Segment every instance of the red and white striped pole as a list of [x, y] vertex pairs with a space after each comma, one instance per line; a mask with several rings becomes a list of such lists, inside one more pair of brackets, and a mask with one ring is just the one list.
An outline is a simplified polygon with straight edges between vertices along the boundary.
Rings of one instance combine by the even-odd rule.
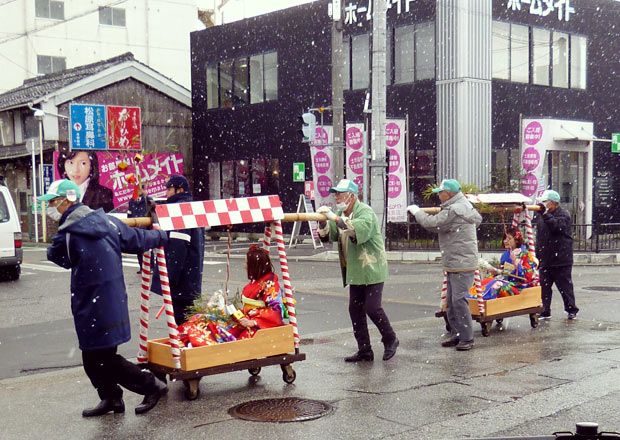
[[271, 241], [271, 226], [267, 225], [265, 228], [263, 240], [263, 247], [269, 254], [269, 250]]
[[147, 352], [148, 331], [149, 323], [149, 315], [150, 287], [152, 278], [151, 263], [151, 250], [143, 253], [142, 262], [142, 272], [140, 318], [139, 348], [137, 358], [138, 362], [143, 363], [148, 361]]
[[474, 283], [476, 288], [478, 307], [478, 308], [480, 315], [484, 314], [485, 310], [485, 305], [482, 292], [482, 288], [480, 272], [477, 268], [475, 271], [474, 278]]
[[290, 324], [293, 326], [294, 338], [294, 344], [295, 348], [299, 348], [299, 337], [294, 304], [294, 299], [292, 293], [292, 287], [290, 282], [290, 278], [286, 253], [282, 229], [282, 225], [280, 220], [277, 220], [271, 223], [273, 228], [274, 228], [276, 241], [278, 250], [283, 282], [283, 288], [286, 299], [286, 305], [288, 312]]
[[177, 326], [175, 321], [170, 288], [165, 255], [163, 247], [155, 248], [155, 253], [158, 267], [162, 293], [163, 297], [166, 316], [169, 333], [169, 341], [175, 368], [180, 369], [181, 367], [179, 342]]
[[447, 272], [444, 272], [444, 276], [442, 286], [440, 298], [440, 310], [443, 310], [442, 311], [447, 309]]

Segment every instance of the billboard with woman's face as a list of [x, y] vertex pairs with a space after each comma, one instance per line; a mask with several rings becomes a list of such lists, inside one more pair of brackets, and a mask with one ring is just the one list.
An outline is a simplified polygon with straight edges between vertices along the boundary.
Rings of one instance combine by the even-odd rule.
[[[74, 181], [80, 188], [82, 202], [93, 209], [101, 208], [107, 212], [122, 204], [127, 203], [132, 196], [135, 185], [131, 181], [130, 175], [137, 176], [135, 154], [122, 152], [117, 153], [76, 150], [66, 152], [54, 152], [54, 179], [68, 178]], [[170, 176], [174, 174], [183, 174], [183, 156], [179, 153], [153, 153], [142, 155], [142, 159], [138, 164], [140, 179], [146, 194], [152, 197], [165, 196], [165, 184]]]

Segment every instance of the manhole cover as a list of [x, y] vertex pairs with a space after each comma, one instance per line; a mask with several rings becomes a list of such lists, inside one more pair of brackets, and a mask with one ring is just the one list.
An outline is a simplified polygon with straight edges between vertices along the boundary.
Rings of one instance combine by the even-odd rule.
[[620, 287], [616, 286], [589, 286], [583, 288], [586, 290], [600, 291], [607, 292], [615, 292], [620, 291]]
[[234, 417], [249, 421], [272, 422], [295, 422], [313, 420], [329, 414], [333, 411], [333, 407], [329, 404], [322, 401], [291, 397], [287, 398], [280, 398], [256, 400], [240, 404], [229, 409], [229, 414]]

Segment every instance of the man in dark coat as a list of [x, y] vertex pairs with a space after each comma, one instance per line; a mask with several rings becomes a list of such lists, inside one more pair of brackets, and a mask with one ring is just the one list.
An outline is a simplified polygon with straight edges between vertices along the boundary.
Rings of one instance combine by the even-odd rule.
[[569, 212], [560, 206], [560, 196], [555, 190], [545, 190], [538, 200], [541, 210], [536, 216], [535, 222], [537, 231], [536, 242], [536, 254], [539, 261], [541, 290], [544, 310], [539, 319], [549, 319], [551, 315], [552, 286], [554, 282], [560, 293], [564, 303], [564, 308], [568, 315], [568, 319], [575, 319], [579, 310], [576, 305], [572, 281], [573, 245], [571, 218]]
[[83, 417], [99, 416], [109, 412], [122, 413], [125, 409], [120, 385], [134, 392], [145, 396], [142, 402], [134, 411], [138, 414], [145, 413], [154, 407], [167, 390], [166, 384], [117, 354], [117, 346], [130, 340], [131, 336], [127, 297], [123, 274], [121, 252], [137, 253], [162, 245], [167, 241], [167, 235], [161, 231], [131, 228], [118, 219], [107, 215], [100, 209], [95, 211], [79, 202], [80, 192], [76, 183], [68, 179], [53, 182], [47, 193], [38, 199], [50, 202], [46, 214], [59, 224], [59, 228], [47, 253], [49, 260], [71, 271], [71, 307], [80, 348], [82, 352], [84, 370], [101, 398], [101, 402], [96, 407], [83, 410]]
[[[164, 249], [165, 253], [170, 287], [176, 324], [179, 325], [185, 321], [186, 310], [201, 294], [204, 255], [205, 235], [204, 227], [170, 231], [168, 232], [169, 240]], [[173, 175], [166, 184], [167, 204], [193, 201], [188, 181], [183, 175]], [[161, 294], [158, 270], [155, 270], [152, 285], [152, 292]]]

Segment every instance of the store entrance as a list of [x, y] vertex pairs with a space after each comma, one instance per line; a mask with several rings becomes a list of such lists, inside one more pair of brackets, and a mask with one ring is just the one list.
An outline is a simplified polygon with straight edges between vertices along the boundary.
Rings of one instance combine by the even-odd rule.
[[587, 175], [587, 153], [575, 151], [548, 151], [548, 187], [555, 190], [560, 194], [561, 200], [561, 205], [570, 212], [572, 221], [574, 225], [582, 225], [587, 223], [586, 211], [587, 201], [586, 181]]

